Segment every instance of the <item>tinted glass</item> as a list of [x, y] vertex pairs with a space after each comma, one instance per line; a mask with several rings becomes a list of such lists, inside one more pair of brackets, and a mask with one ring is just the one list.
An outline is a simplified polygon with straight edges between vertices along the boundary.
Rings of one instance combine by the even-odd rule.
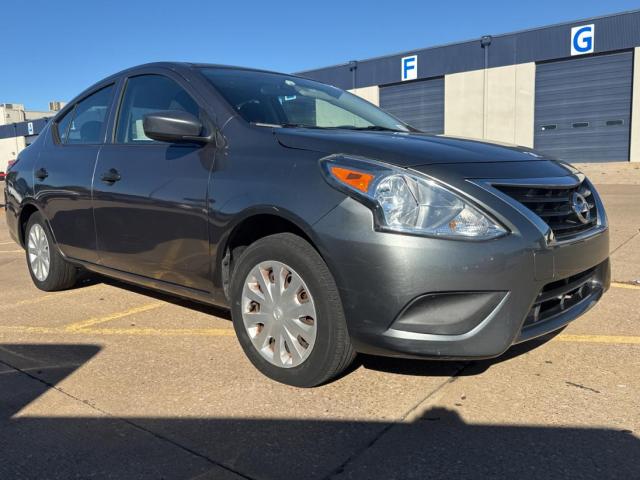
[[57, 126], [58, 136], [61, 143], [66, 143], [68, 132], [69, 127], [75, 113], [73, 108], [68, 112], [57, 122]]
[[128, 80], [118, 122], [116, 138], [117, 143], [154, 143], [144, 134], [143, 125], [143, 116], [157, 111], [176, 110], [187, 112], [199, 117], [199, 107], [186, 91], [171, 79], [158, 75], [144, 75], [132, 78]]
[[204, 75], [236, 111], [247, 121], [252, 123], [317, 128], [382, 129], [408, 131], [407, 127], [401, 122], [370, 103], [341, 89], [313, 81], [285, 75], [253, 71], [208, 67], [201, 70]]
[[[102, 143], [101, 135], [109, 107], [111, 103], [114, 87], [112, 85], [102, 89], [86, 98], [78, 103], [73, 111], [73, 120], [72, 120], [66, 136], [65, 143], [74, 144], [91, 144]], [[67, 120], [68, 115], [63, 118], [63, 122]]]

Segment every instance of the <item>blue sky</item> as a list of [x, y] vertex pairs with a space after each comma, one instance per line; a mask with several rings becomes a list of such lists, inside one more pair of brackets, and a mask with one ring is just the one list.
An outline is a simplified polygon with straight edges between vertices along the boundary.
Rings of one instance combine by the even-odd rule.
[[479, 37], [484, 34], [496, 34], [629, 10], [640, 7], [637, 1], [567, 0], [538, 0], [534, 2], [504, 1], [417, 1], [377, 2], [373, 0], [357, 2], [327, 0], [307, 1], [131, 0], [0, 0], [0, 103], [24, 103], [28, 109], [45, 109], [49, 100], [68, 100], [95, 81], [124, 68], [146, 62], [162, 60], [196, 61], [249, 66], [291, 72]]

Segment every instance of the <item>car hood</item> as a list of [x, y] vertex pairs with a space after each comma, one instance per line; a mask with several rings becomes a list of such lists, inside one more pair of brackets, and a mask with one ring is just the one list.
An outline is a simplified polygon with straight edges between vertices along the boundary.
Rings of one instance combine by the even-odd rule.
[[489, 162], [521, 162], [549, 160], [542, 155], [527, 148], [503, 144], [482, 142], [470, 139], [436, 136], [420, 133], [333, 130], [291, 129], [276, 130], [276, 136], [281, 145], [291, 148], [315, 151], [330, 154], [342, 153], [366, 157], [403, 167], [409, 167], [438, 164]]

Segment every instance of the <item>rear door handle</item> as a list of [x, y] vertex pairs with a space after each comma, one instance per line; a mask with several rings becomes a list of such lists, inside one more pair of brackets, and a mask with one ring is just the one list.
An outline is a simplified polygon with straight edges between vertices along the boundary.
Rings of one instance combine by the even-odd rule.
[[114, 168], [112, 168], [108, 170], [109, 171], [103, 173], [101, 177], [101, 180], [106, 183], [111, 185], [120, 180], [121, 176], [119, 172]]
[[48, 177], [48, 173], [46, 169], [44, 168], [39, 168], [34, 174], [36, 178], [42, 181]]

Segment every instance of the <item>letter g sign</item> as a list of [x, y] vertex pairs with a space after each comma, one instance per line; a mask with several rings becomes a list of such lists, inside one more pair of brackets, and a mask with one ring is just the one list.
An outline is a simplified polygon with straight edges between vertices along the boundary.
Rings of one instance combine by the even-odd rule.
[[571, 56], [593, 53], [595, 41], [595, 27], [593, 23], [589, 25], [584, 25], [571, 28]]

